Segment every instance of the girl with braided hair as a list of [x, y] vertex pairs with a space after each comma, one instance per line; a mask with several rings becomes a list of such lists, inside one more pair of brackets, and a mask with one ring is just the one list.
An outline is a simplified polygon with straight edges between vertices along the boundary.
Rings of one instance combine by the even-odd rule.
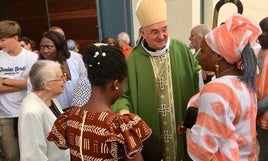
[[128, 74], [126, 61], [120, 50], [116, 47], [103, 44], [92, 44], [86, 48], [83, 54], [83, 59], [86, 65], [88, 72], [88, 77], [91, 83], [92, 89], [91, 96], [86, 104], [81, 107], [74, 107], [68, 110], [56, 120], [48, 137], [48, 141], [54, 141], [60, 149], [65, 149], [70, 148], [71, 156], [73, 161], [88, 160], [119, 160], [117, 161], [125, 160], [142, 161], [143, 159], [141, 152], [143, 146], [142, 142], [150, 136], [152, 132], [146, 123], [138, 116], [132, 113], [128, 113], [120, 115], [111, 111], [111, 105], [121, 96], [126, 82], [127, 74]]

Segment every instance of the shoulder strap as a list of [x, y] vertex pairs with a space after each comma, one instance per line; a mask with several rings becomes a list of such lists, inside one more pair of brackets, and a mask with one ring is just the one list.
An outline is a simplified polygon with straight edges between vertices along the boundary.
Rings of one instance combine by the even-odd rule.
[[50, 109], [57, 118], [60, 114], [61, 116], [61, 113], [54, 102], [52, 100], [51, 102], [51, 106], [49, 107]]

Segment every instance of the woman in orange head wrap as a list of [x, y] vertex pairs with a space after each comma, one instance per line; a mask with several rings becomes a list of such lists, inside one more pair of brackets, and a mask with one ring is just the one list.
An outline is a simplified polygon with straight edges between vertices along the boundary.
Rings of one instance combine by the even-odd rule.
[[202, 43], [199, 61], [202, 69], [215, 72], [217, 79], [209, 83], [200, 91], [200, 95], [197, 100], [199, 104], [197, 119], [195, 124], [187, 134], [187, 148], [190, 156], [194, 161], [202, 160], [206, 161], [211, 160], [256, 160], [256, 117], [257, 111], [255, 87], [256, 68], [257, 66], [255, 51], [259, 48], [255, 41], [261, 32], [257, 23], [253, 20], [239, 14], [235, 14], [220, 26], [208, 33]]

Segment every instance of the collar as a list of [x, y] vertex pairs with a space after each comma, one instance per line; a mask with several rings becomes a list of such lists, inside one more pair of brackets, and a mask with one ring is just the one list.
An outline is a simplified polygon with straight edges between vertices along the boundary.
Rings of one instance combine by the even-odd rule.
[[164, 46], [161, 50], [151, 51], [144, 46], [145, 42], [145, 40], [142, 40], [142, 44], [141, 42], [143, 49], [144, 47], [144, 50], [152, 56], [157, 56], [155, 57], [160, 56], [161, 56], [168, 52], [169, 51], [170, 39], [169, 37], [168, 40], [165, 46], [165, 48]]
[[194, 55], [196, 58], [201, 50], [201, 48], [199, 48], [194, 54]]

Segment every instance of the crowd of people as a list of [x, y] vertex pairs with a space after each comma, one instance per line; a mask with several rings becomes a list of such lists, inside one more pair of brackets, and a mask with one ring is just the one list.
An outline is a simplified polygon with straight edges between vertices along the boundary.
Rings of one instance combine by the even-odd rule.
[[[55, 26], [50, 28], [42, 34], [36, 53], [36, 46], [31, 39], [21, 35], [20, 25], [16, 21], [8, 20], [0, 21], [0, 151], [4, 161], [75, 161], [91, 160], [160, 161], [212, 161], [236, 160], [247, 161], [263, 161], [268, 159], [268, 152], [266, 146], [268, 139], [268, 86], [267, 82], [268, 56], [268, 17], [262, 19], [259, 23], [251, 17], [239, 14], [234, 14], [222, 24], [211, 30], [204, 24], [197, 25], [190, 29], [189, 35], [190, 45], [169, 36], [168, 32], [166, 4], [164, 0], [143, 0], [137, 4], [135, 13], [141, 26], [138, 43], [132, 48], [129, 35], [125, 32], [120, 32], [115, 39], [110, 37], [105, 38], [100, 42], [89, 44], [83, 51], [79, 51], [79, 44], [72, 39], [67, 39], [63, 29]], [[195, 49], [193, 54], [190, 49]]]

